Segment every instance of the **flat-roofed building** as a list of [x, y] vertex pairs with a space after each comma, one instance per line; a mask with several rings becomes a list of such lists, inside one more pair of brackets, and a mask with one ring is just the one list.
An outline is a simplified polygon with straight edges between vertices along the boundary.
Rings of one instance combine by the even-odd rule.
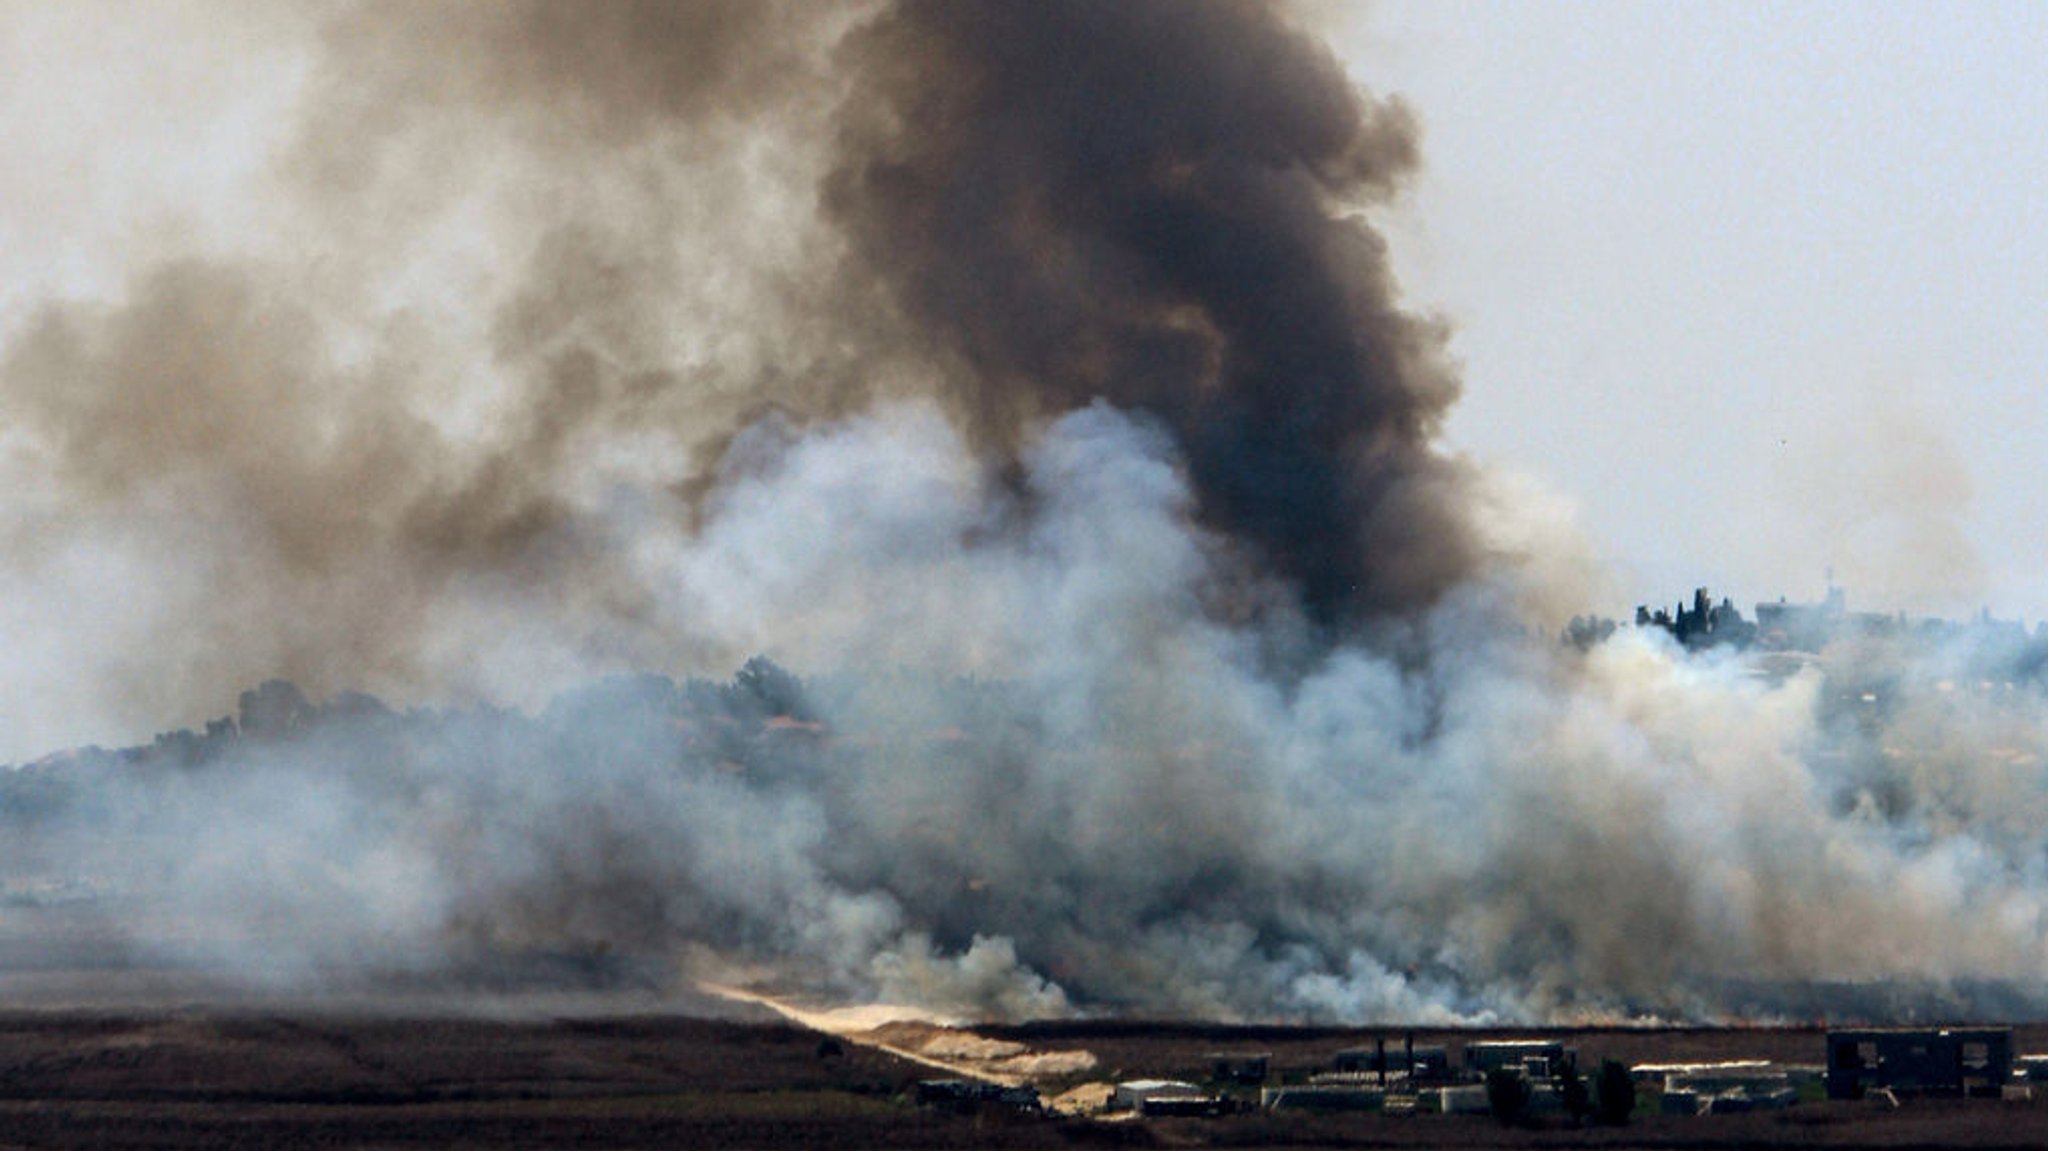
[[1827, 1036], [1827, 1088], [1830, 1099], [1853, 1099], [1875, 1088], [1908, 1093], [1998, 1097], [2012, 1076], [2013, 1056], [2011, 1028], [1832, 1029]]

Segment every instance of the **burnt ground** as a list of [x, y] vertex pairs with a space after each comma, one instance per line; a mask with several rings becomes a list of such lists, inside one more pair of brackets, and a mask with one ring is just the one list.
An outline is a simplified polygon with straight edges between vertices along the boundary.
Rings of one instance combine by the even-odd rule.
[[[1695, 1118], [1648, 1118], [1617, 1130], [1503, 1129], [1485, 1119], [1433, 1116], [1244, 1116], [1121, 1123], [919, 1111], [905, 1093], [928, 1069], [778, 1022], [665, 1017], [502, 1019], [209, 1009], [171, 1012], [50, 1010], [0, 1014], [0, 1148], [378, 1148], [433, 1147], [928, 1148], [1118, 1146], [1514, 1147], [1589, 1146], [1629, 1148], [2041, 1146], [2048, 1143], [2048, 1103], [1909, 1101], [1897, 1112], [1872, 1104], [1805, 1104], [1783, 1113]], [[1101, 1060], [1091, 1077], [1202, 1076], [1211, 1051], [1270, 1051], [1278, 1078], [1320, 1067], [1338, 1047], [1369, 1045], [1375, 1032], [1081, 1022], [986, 1031], [1042, 1050], [1087, 1049]], [[1812, 1029], [1558, 1031], [1587, 1058], [1669, 1061], [1757, 1057], [1818, 1063], [1821, 1033]], [[2048, 1050], [2048, 1027], [2021, 1028], [2020, 1050]], [[1458, 1046], [1479, 1033], [1418, 1032], [1417, 1042]]]

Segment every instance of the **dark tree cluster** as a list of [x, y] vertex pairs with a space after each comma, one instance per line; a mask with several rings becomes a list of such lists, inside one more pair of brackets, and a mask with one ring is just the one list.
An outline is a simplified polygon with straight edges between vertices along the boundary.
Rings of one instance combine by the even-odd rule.
[[[692, 679], [680, 686], [658, 674], [611, 677], [561, 693], [535, 717], [491, 707], [397, 711], [370, 694], [346, 691], [317, 704], [289, 680], [272, 679], [239, 694], [236, 714], [156, 735], [148, 744], [111, 750], [92, 745], [0, 771], [0, 818], [30, 818], [91, 805], [94, 781], [110, 777], [147, 780], [153, 772], [231, 770], [255, 761], [361, 769], [377, 761], [404, 762], [474, 741], [480, 732], [495, 732], [493, 741], [542, 749], [557, 768], [566, 770], [597, 755], [654, 754], [677, 762], [769, 766], [778, 743], [771, 730], [820, 735], [819, 714], [803, 681], [764, 656], [754, 656], [726, 683]], [[527, 756], [511, 756], [499, 761], [507, 772], [522, 767]]]
[[1682, 645], [1694, 649], [1724, 646], [1743, 648], [1755, 643], [1758, 635], [1757, 625], [1745, 619], [1729, 598], [1724, 597], [1718, 605], [1712, 603], [1707, 589], [1703, 587], [1695, 590], [1690, 611], [1682, 601], [1670, 613], [1658, 608], [1653, 612], [1646, 606], [1638, 606], [1635, 619], [1636, 627], [1656, 627], [1665, 630]]

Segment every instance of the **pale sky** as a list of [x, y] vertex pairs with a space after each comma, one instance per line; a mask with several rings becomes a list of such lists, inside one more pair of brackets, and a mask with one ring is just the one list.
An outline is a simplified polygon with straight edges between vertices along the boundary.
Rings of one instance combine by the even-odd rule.
[[1468, 390], [1450, 428], [1456, 445], [1487, 462], [1525, 472], [1573, 504], [1625, 602], [1598, 606], [1619, 615], [1640, 600], [1674, 602], [1702, 582], [1738, 600], [1818, 598], [1829, 565], [1857, 608], [2048, 617], [2048, 466], [2048, 210], [2048, 6], [2028, 4], [1393, 3], [1332, 11], [1340, 50], [1375, 92], [1401, 94], [1421, 115], [1425, 171], [1390, 231], [1410, 299], [1453, 319]]

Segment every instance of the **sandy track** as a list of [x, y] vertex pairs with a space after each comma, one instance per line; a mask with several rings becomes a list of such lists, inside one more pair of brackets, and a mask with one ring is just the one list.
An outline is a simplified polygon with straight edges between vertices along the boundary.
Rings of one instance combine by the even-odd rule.
[[911, 1006], [879, 1005], [837, 1008], [807, 1008], [762, 992], [721, 984], [700, 981], [699, 988], [708, 994], [768, 1008], [798, 1025], [953, 1076], [1007, 1086], [1035, 1085], [1046, 1080], [1086, 1071], [1097, 1063], [1092, 1053], [1076, 1051], [1034, 1052], [1021, 1043], [986, 1038], [961, 1027], [959, 1022]]

